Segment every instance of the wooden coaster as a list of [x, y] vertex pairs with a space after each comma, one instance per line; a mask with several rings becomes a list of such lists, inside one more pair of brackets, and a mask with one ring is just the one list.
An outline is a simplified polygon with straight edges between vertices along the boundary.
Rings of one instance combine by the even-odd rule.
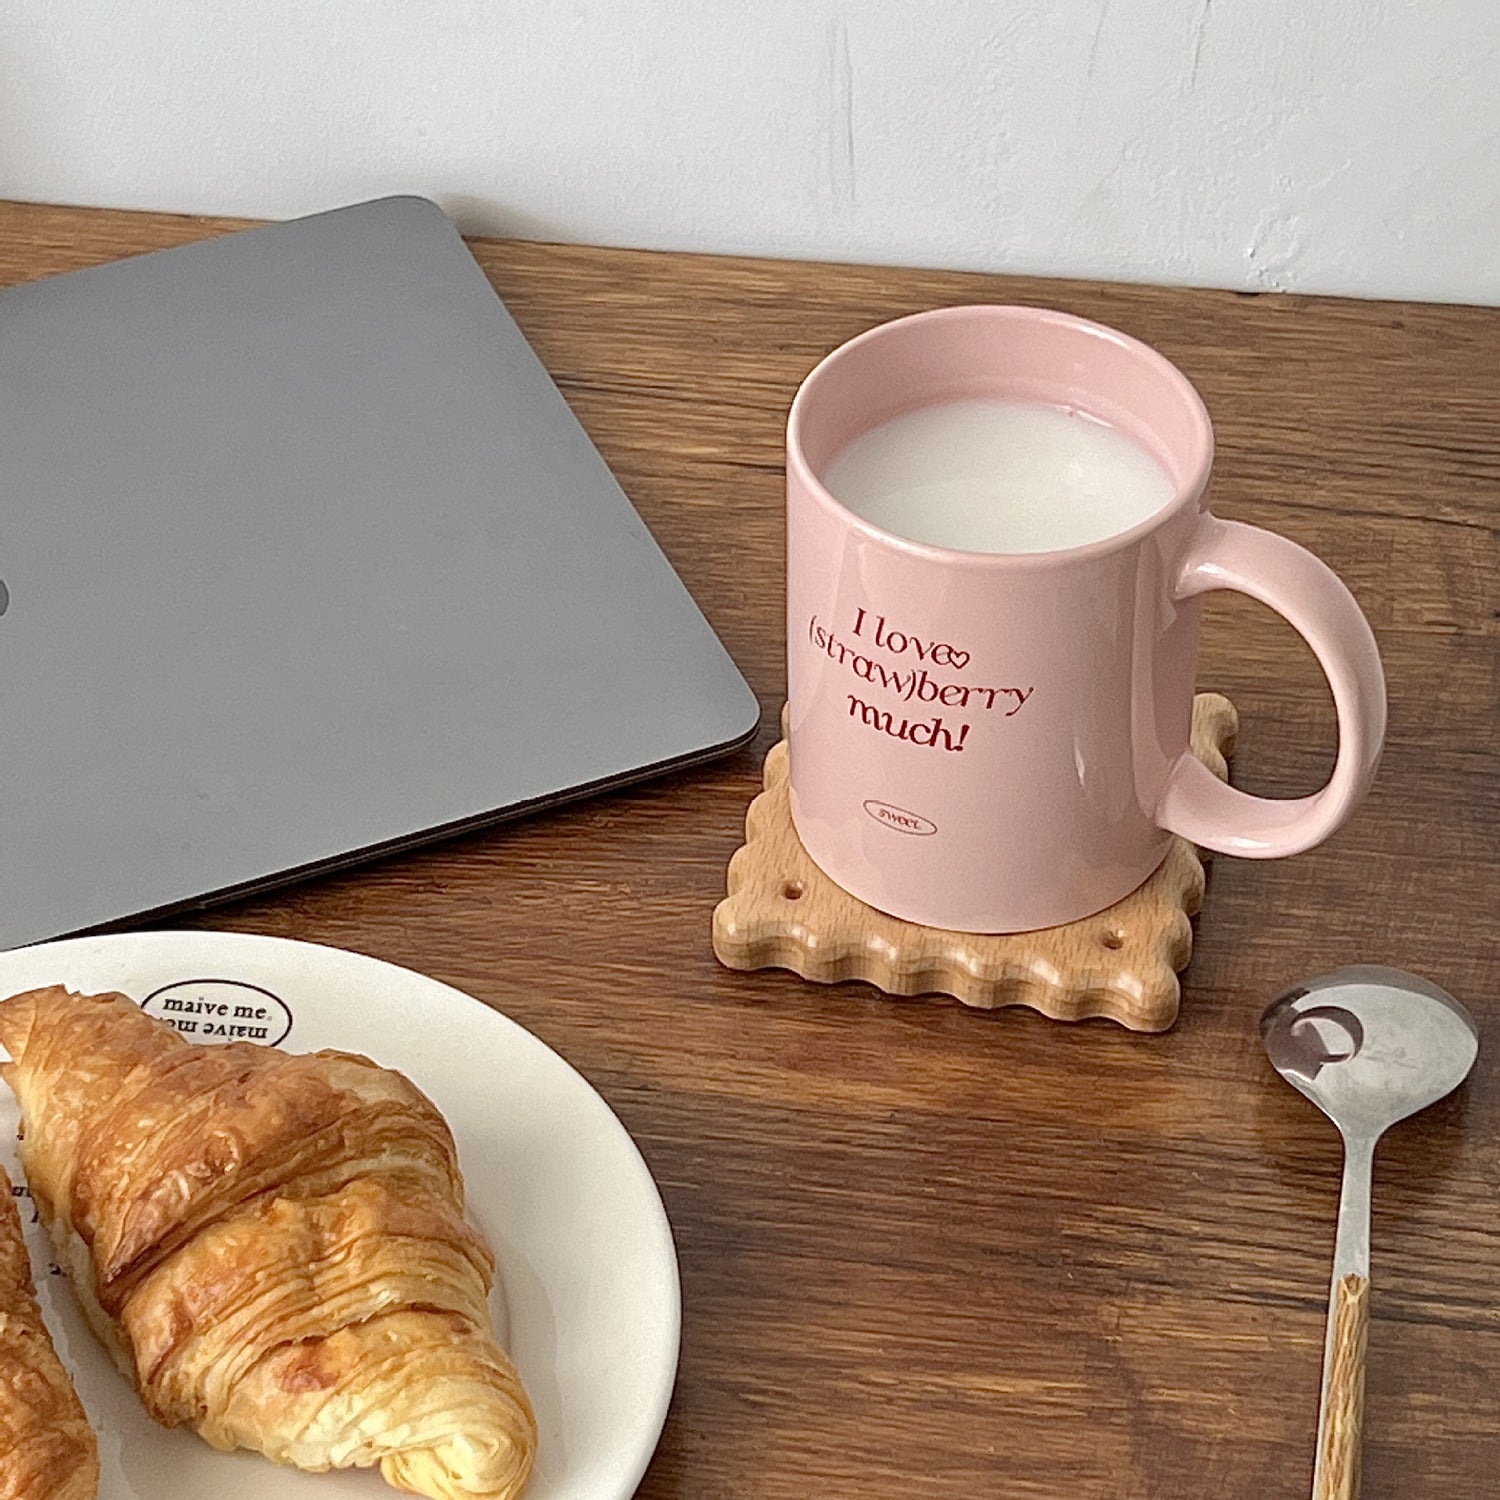
[[[880, 913], [848, 894], [810, 860], [792, 826], [787, 785], [789, 748], [783, 738], [766, 756], [763, 790], [747, 810], [745, 844], [733, 855], [727, 870], [727, 895], [713, 913], [713, 945], [720, 962], [733, 969], [786, 968], [814, 982], [865, 981], [892, 995], [944, 992], [975, 1008], [1029, 1005], [1052, 1019], [1072, 1021], [1102, 1015], [1136, 1031], [1165, 1031], [1177, 1017], [1180, 993], [1177, 975], [1192, 954], [1191, 916], [1200, 909], [1205, 887], [1204, 862], [1195, 846], [1179, 837], [1156, 872], [1134, 892], [1103, 912], [1075, 923], [1022, 934], [980, 935], [926, 927]], [[1238, 727], [1233, 703], [1214, 693], [1195, 698], [1191, 742], [1194, 753], [1224, 780]]]

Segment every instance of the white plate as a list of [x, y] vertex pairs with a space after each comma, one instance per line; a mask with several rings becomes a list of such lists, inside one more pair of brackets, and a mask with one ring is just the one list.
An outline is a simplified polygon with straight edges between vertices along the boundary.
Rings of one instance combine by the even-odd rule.
[[[457, 1141], [472, 1217], [496, 1250], [504, 1299], [495, 1298], [496, 1324], [534, 1402], [539, 1424], [539, 1460], [525, 1500], [629, 1500], [659, 1438], [675, 1378], [680, 1328], [679, 1278], [671, 1234], [654, 1181], [626, 1131], [596, 1092], [558, 1055], [513, 1022], [449, 986], [384, 962], [332, 948], [251, 935], [183, 931], [76, 939], [0, 953], [0, 997], [53, 982], [83, 991], [118, 990], [181, 1022], [194, 1001], [217, 1007], [197, 1027], [265, 1029], [264, 1039], [301, 1052], [331, 1047], [362, 1053], [409, 1076], [443, 1110]], [[369, 1472], [304, 1475], [272, 1465], [254, 1454], [218, 1454], [189, 1432], [156, 1427], [82, 1323], [61, 1274], [49, 1276], [47, 1242], [22, 1201], [44, 1311], [99, 1436], [103, 1475], [99, 1500], [199, 1500], [222, 1494], [241, 1500], [370, 1500], [395, 1493]], [[18, 1184], [15, 1101], [0, 1085], [0, 1160]]]

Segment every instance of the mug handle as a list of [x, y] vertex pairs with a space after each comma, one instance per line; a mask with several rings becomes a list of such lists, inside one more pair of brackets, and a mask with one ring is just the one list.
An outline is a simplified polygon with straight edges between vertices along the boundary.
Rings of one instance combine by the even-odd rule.
[[1303, 852], [1327, 838], [1348, 819], [1370, 786], [1379, 758], [1386, 725], [1386, 689], [1378, 648], [1369, 625], [1351, 593], [1334, 572], [1302, 546], [1271, 532], [1204, 513], [1178, 569], [1173, 596], [1180, 600], [1223, 588], [1246, 594], [1281, 614], [1303, 637], [1322, 666], [1334, 698], [1338, 729], [1338, 756], [1329, 782], [1315, 794], [1291, 799], [1266, 799], [1234, 789], [1214, 775], [1190, 750], [1185, 750], [1171, 769], [1155, 814], [1158, 826], [1209, 849], [1248, 858], [1275, 858]]

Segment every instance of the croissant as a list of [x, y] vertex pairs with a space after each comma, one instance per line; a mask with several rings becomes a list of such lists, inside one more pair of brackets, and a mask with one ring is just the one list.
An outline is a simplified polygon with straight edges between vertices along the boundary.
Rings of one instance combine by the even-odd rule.
[[97, 1494], [99, 1469], [96, 1441], [68, 1374], [55, 1353], [36, 1300], [20, 1221], [7, 1174], [0, 1168], [0, 1500], [94, 1500]]
[[0, 1001], [0, 1042], [14, 1061], [0, 1070], [21, 1103], [22, 1159], [40, 1215], [91, 1325], [158, 1423], [189, 1426], [217, 1449], [253, 1449], [280, 1463], [311, 1471], [376, 1465], [394, 1488], [440, 1500], [512, 1500], [526, 1483], [536, 1448], [535, 1419], [518, 1375], [494, 1339], [486, 1300], [494, 1278], [493, 1253], [463, 1218], [463, 1186], [451, 1133], [437, 1108], [407, 1079], [360, 1056], [330, 1050], [298, 1056], [243, 1042], [194, 1046], [121, 995], [79, 995], [55, 986]]

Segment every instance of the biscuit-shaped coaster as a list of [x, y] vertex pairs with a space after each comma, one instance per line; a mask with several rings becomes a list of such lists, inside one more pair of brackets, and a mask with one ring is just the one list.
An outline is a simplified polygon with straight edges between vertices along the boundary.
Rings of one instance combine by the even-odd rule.
[[[1139, 888], [1105, 911], [1074, 923], [1020, 934], [970, 934], [924, 926], [880, 913], [847, 893], [811, 861], [794, 830], [789, 809], [787, 743], [782, 739], [765, 758], [764, 789], [753, 801], [746, 817], [746, 841], [728, 863], [727, 895], [713, 913], [713, 944], [718, 959], [731, 969], [787, 968], [814, 982], [864, 980], [893, 995], [943, 992], [980, 1009], [1025, 1004], [1058, 1021], [1104, 1016], [1136, 1031], [1165, 1031], [1177, 1016], [1180, 992], [1177, 975], [1192, 954], [1191, 916], [1200, 909], [1205, 888], [1204, 863], [1192, 843], [1176, 837], [1163, 863]], [[1195, 698], [1191, 739], [1193, 752], [1220, 777], [1227, 779], [1226, 758], [1232, 751], [1239, 720], [1231, 701], [1214, 693]]]

